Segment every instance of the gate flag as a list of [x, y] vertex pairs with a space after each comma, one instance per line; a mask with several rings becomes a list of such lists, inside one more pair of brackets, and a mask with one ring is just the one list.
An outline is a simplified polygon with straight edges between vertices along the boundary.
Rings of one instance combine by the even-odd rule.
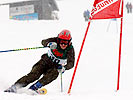
[[122, 38], [122, 34], [123, 18], [123, 0], [95, 0], [94, 5], [93, 3], [93, 8], [91, 12], [91, 17], [88, 19], [90, 19], [88, 23], [88, 25], [86, 29], [85, 33], [81, 46], [77, 60], [74, 71], [72, 77], [70, 85], [68, 90], [68, 94], [70, 94], [73, 83], [77, 69], [80, 58], [83, 48], [87, 35], [89, 28], [91, 20], [100, 19], [110, 19], [121, 18], [120, 34], [119, 52], [118, 65], [118, 75], [117, 86], [117, 90], [119, 90], [119, 86], [120, 74], [120, 70], [121, 54]]
[[122, 17], [121, 10], [121, 0], [95, 0], [94, 5], [93, 3], [93, 8], [91, 12], [92, 19], [107, 19], [118, 18]]

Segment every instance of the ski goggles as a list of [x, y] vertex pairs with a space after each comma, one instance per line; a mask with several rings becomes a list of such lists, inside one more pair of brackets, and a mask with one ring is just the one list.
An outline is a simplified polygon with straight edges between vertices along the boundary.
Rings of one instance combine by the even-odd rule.
[[63, 45], [68, 45], [69, 43], [69, 41], [65, 40], [60, 40], [60, 44], [62, 45], [65, 44]]

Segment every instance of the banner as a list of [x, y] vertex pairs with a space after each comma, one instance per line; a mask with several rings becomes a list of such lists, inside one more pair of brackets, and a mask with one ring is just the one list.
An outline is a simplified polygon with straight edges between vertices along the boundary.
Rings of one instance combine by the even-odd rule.
[[38, 20], [38, 13], [33, 13], [29, 14], [26, 14], [13, 16], [10, 16], [10, 19], [19, 20]]
[[91, 15], [92, 19], [107, 19], [120, 18], [122, 14], [121, 13], [121, 0], [95, 0], [94, 5], [93, 3], [93, 8], [91, 12]]

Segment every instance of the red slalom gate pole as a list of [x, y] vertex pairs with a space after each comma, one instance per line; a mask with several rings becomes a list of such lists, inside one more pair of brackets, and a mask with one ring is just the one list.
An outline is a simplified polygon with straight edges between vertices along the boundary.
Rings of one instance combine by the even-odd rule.
[[68, 93], [69, 94], [70, 94], [72, 86], [76, 72], [79, 61], [82, 51], [85, 41], [90, 24], [91, 19], [90, 17], [90, 20], [89, 20], [87, 28], [83, 39], [81, 47], [79, 53], [76, 64], [73, 74], [69, 88]]
[[119, 50], [119, 55], [118, 68], [118, 73], [117, 86], [117, 92], [119, 90], [120, 76], [120, 72], [121, 58], [121, 53], [122, 39], [122, 33], [123, 19], [123, 0], [122, 1], [122, 6], [121, 13], [122, 15], [121, 20], [120, 33], [120, 37]]
[[[120, 71], [121, 59], [121, 51], [122, 39], [122, 33], [120, 33], [120, 38], [119, 51], [119, 55], [118, 68], [118, 73], [117, 86], [117, 92], [119, 90], [119, 86], [120, 76]], [[123, 19], [122, 17], [121, 20]]]

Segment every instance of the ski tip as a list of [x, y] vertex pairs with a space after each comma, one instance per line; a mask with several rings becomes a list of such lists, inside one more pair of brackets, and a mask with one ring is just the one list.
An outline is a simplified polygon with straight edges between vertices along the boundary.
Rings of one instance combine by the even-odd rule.
[[44, 95], [47, 94], [47, 89], [43, 88], [39, 89], [38, 92], [37, 90], [38, 94]]

